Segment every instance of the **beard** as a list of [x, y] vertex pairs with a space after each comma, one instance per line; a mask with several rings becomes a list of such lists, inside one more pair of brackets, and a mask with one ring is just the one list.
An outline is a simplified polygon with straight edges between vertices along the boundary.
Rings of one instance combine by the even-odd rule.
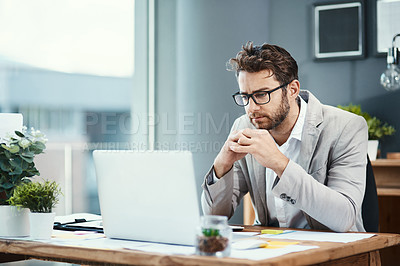
[[[279, 107], [276, 111], [276, 112], [270, 115], [259, 112], [253, 113], [251, 113], [248, 115], [252, 124], [258, 129], [260, 129], [271, 130], [276, 128], [280, 125], [281, 125], [288, 115], [290, 110], [290, 106], [288, 100], [286, 96], [286, 93], [282, 93], [281, 103], [280, 103]], [[255, 121], [254, 118], [258, 118]]]

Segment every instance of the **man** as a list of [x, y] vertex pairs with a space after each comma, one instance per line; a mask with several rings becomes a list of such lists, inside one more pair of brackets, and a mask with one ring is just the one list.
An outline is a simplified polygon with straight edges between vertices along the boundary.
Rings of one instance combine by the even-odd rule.
[[233, 95], [236, 104], [245, 107], [246, 114], [236, 120], [224, 145], [214, 161], [214, 165], [207, 175], [203, 185], [202, 206], [205, 214], [224, 215], [230, 218], [244, 195], [249, 191], [256, 214], [256, 223], [267, 226], [320, 229], [328, 229], [339, 232], [352, 231], [364, 231], [361, 213], [361, 209], [365, 188], [368, 132], [365, 120], [361, 117], [339, 109], [321, 104], [310, 92], [300, 90], [297, 63], [286, 50], [278, 46], [266, 44], [255, 46], [249, 41], [229, 63], [236, 75], [240, 91]]

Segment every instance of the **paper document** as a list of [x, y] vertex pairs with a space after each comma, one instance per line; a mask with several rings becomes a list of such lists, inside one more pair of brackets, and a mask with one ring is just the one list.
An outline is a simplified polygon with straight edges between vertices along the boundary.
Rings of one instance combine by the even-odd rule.
[[140, 242], [145, 244], [132, 248], [128, 246], [123, 247], [126, 249], [132, 249], [146, 252], [150, 252], [166, 254], [175, 255], [193, 255], [195, 252], [195, 248], [196, 247], [192, 246], [174, 245], [170, 244], [155, 243], [145, 242]]
[[258, 233], [256, 232], [233, 232], [232, 235], [232, 241], [235, 242], [236, 240], [252, 237], [258, 235]]
[[255, 260], [262, 260], [280, 256], [291, 253], [296, 252], [304, 251], [306, 250], [318, 248], [318, 246], [293, 245], [288, 245], [284, 247], [277, 249], [270, 249], [262, 248], [242, 250], [238, 250], [232, 249], [231, 256], [229, 257], [235, 258]]
[[105, 236], [106, 235], [93, 232], [78, 232], [64, 231], [54, 230], [52, 234], [52, 236], [51, 240], [53, 243], [56, 242], [61, 242], [74, 243], [75, 240], [87, 240], [92, 239], [105, 238]]
[[260, 238], [286, 239], [295, 240], [320, 241], [327, 242], [337, 242], [346, 243], [364, 239], [369, 238], [376, 234], [358, 233], [344, 233], [326, 232], [304, 231], [292, 231], [286, 230], [281, 234], [276, 234], [272, 235], [268, 234], [264, 235], [260, 235]]
[[275, 249], [284, 248], [290, 245], [294, 245], [299, 244], [299, 242], [289, 241], [281, 241], [269, 240], [267, 241], [266, 239], [258, 238], [252, 237], [254, 238], [241, 239], [232, 243], [232, 249], [242, 250], [260, 248]]

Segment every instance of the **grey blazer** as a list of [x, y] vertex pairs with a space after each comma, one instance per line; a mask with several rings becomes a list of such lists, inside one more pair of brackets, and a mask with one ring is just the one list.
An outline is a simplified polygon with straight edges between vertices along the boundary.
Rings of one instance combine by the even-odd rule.
[[[323, 105], [309, 91], [301, 91], [300, 95], [308, 104], [306, 118], [302, 134], [300, 162], [296, 163], [290, 160], [281, 177], [276, 179], [272, 191], [276, 197], [285, 199], [303, 212], [311, 229], [328, 229], [339, 232], [352, 231], [364, 231], [361, 213], [361, 207], [365, 189], [368, 130], [366, 121], [361, 117], [334, 107]], [[202, 186], [203, 190], [201, 202], [205, 214], [225, 215], [231, 217], [245, 194], [249, 192], [259, 220], [255, 222], [264, 225], [268, 225], [268, 219], [266, 199], [266, 183], [265, 168], [257, 162], [251, 154], [247, 154], [244, 158], [234, 163], [233, 168], [215, 184], [211, 184], [213, 169], [209, 171]], [[236, 120], [232, 128], [234, 130], [254, 127], [250, 122], [246, 114]]]

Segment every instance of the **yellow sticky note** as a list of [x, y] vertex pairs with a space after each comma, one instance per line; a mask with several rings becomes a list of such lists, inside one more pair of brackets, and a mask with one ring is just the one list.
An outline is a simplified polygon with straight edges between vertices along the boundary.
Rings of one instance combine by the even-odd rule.
[[274, 249], [283, 248], [290, 245], [294, 245], [300, 243], [298, 242], [292, 242], [274, 241], [268, 241], [267, 243], [263, 244], [260, 245], [260, 248]]
[[277, 230], [267, 229], [263, 229], [265, 230], [261, 230], [261, 234], [279, 234], [283, 233], [283, 230]]

